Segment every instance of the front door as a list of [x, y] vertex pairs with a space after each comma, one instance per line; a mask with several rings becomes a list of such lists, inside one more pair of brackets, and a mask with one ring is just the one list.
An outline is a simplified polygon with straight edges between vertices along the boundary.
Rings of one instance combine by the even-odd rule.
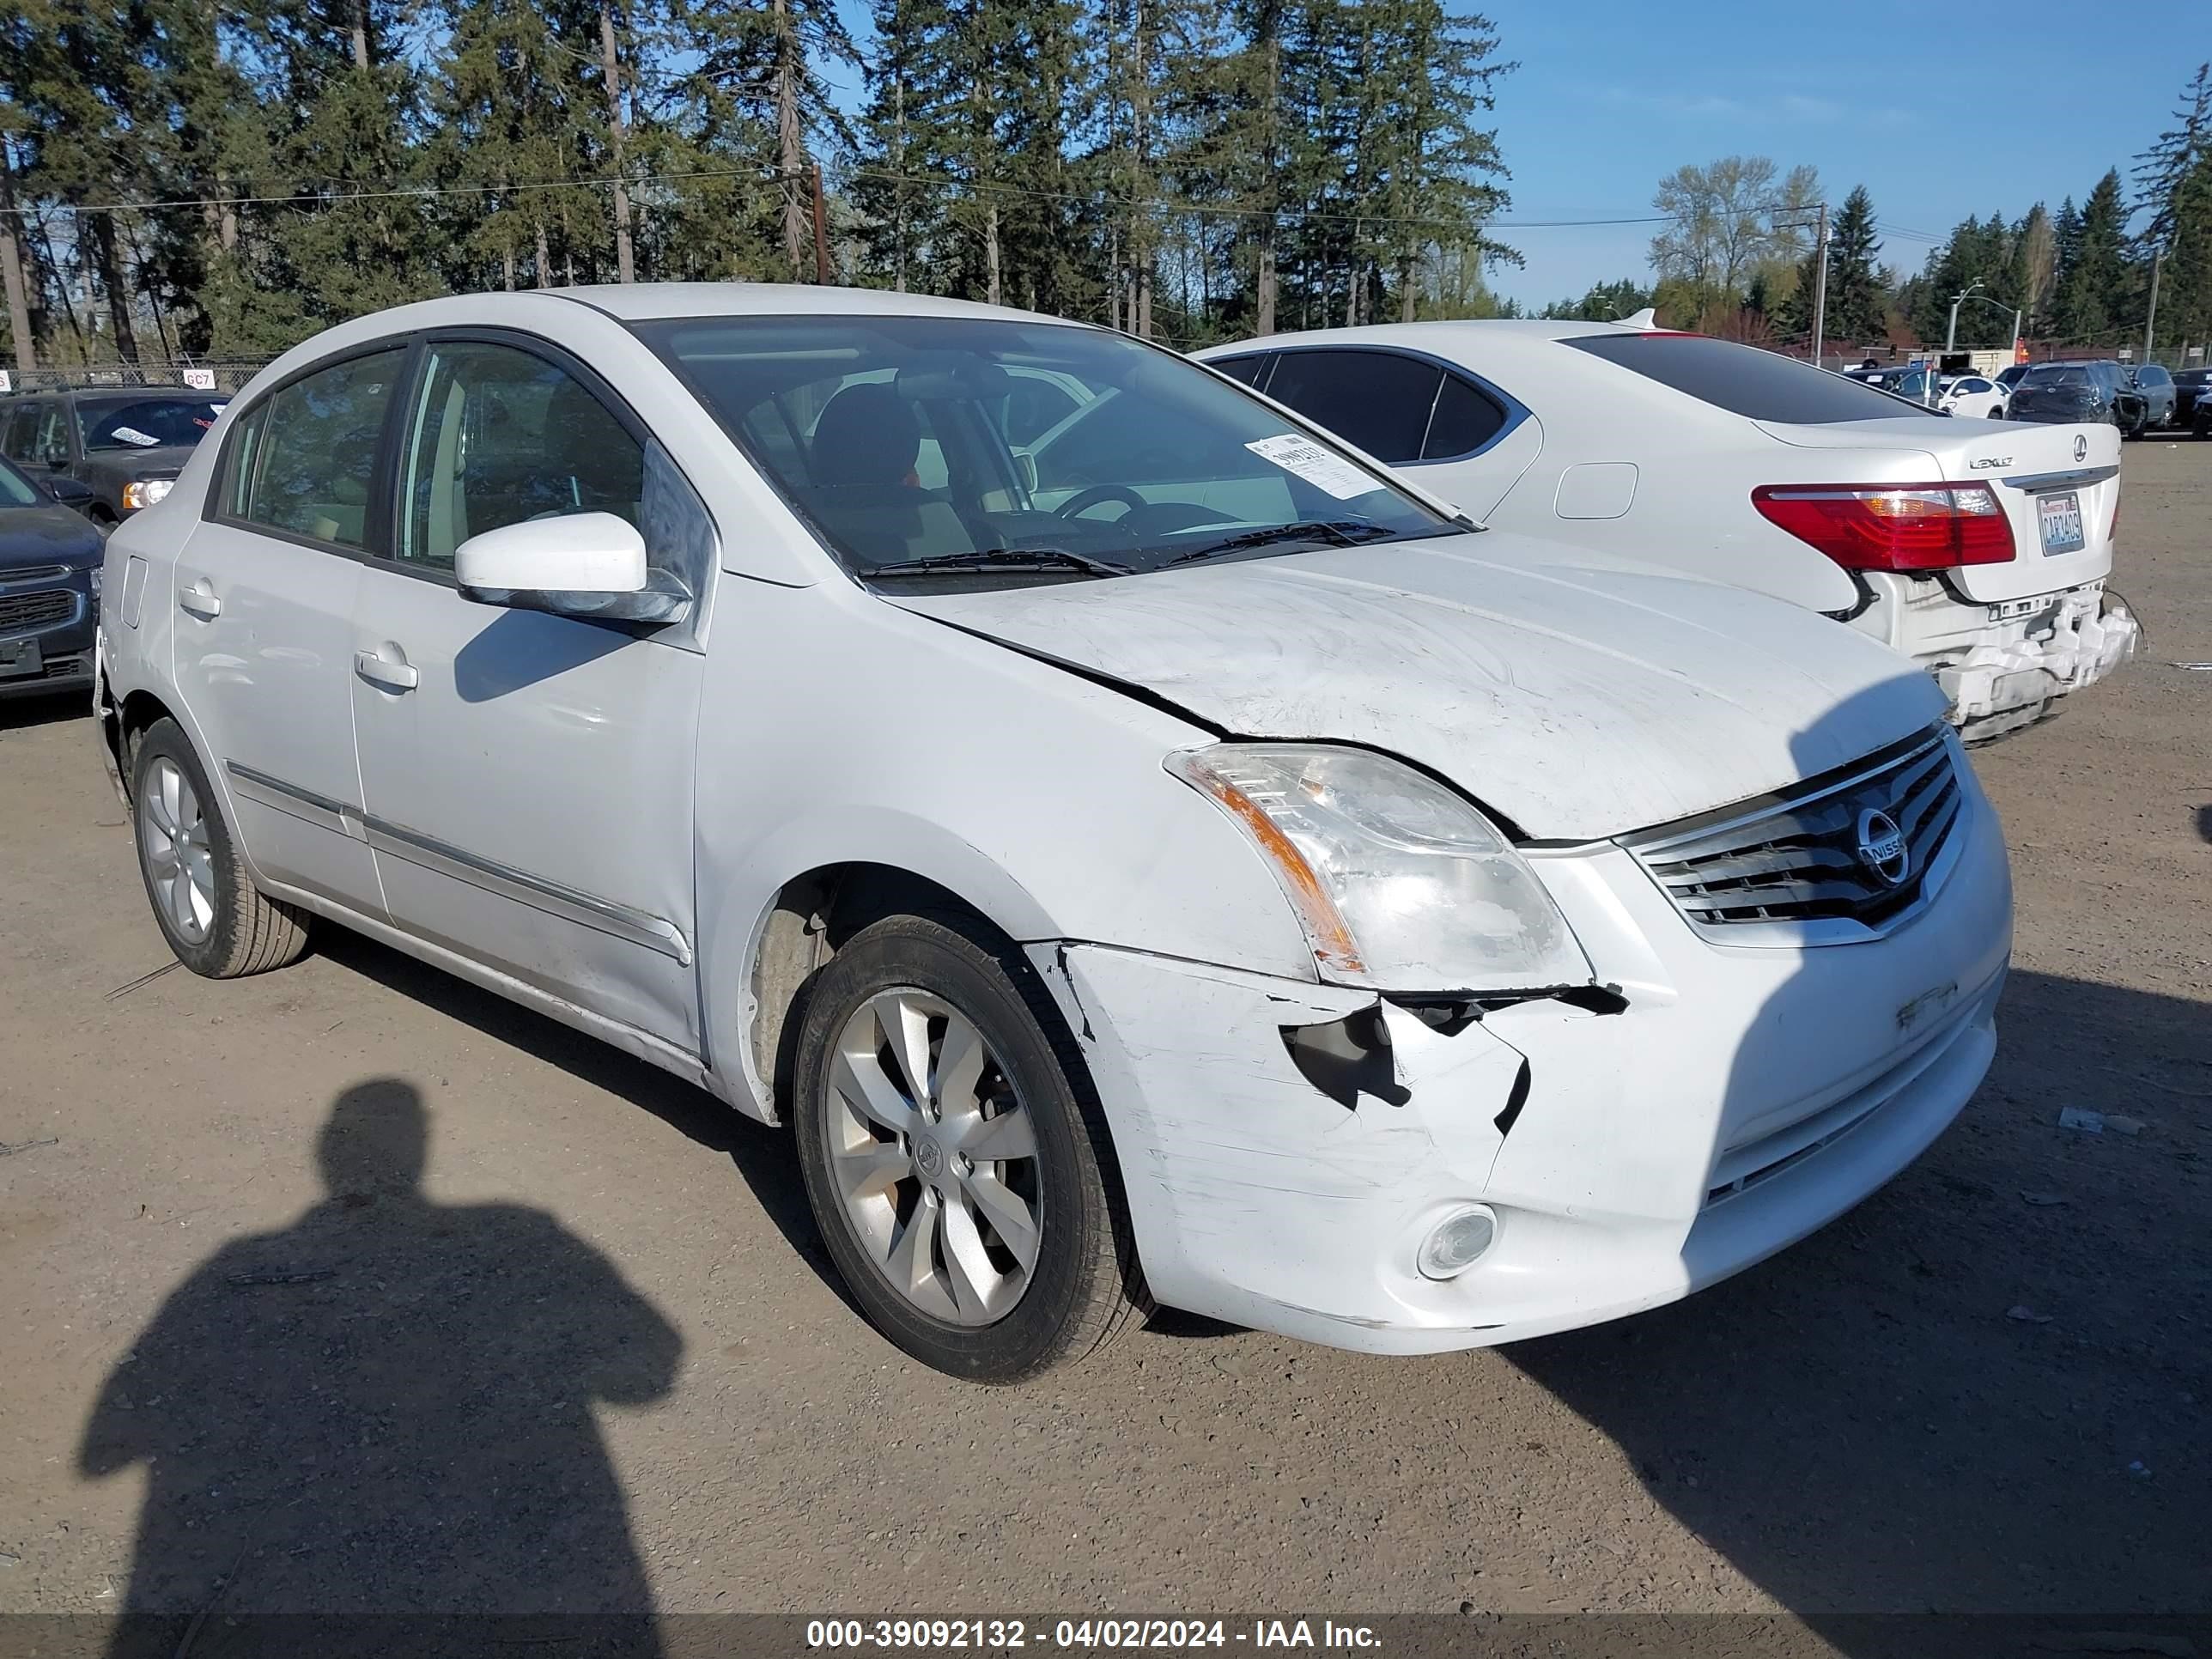
[[263, 398], [228, 440], [216, 499], [178, 555], [171, 593], [176, 681], [211, 774], [220, 774], [234, 805], [240, 843], [266, 881], [323, 896], [373, 916], [382, 910], [372, 856], [359, 828], [361, 787], [352, 736], [352, 614], [362, 554], [371, 540], [376, 453], [406, 356], [392, 348], [330, 364]]
[[422, 347], [398, 441], [392, 554], [363, 566], [355, 615], [352, 707], [370, 838], [392, 919], [410, 932], [694, 1055], [702, 1048], [693, 965], [693, 763], [702, 659], [690, 624], [659, 629], [489, 606], [464, 599], [453, 578], [455, 549], [471, 536], [527, 520], [573, 512], [615, 512], [641, 528], [655, 564], [673, 563], [696, 594], [713, 562], [705, 511], [648, 434], [583, 369], [530, 345], [435, 337]]

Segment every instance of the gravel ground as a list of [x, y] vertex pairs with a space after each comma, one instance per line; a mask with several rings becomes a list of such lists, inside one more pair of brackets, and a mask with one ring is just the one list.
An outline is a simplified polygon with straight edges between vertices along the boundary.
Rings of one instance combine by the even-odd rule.
[[[1491, 1352], [1419, 1360], [1362, 1358], [1166, 1315], [1093, 1365], [1016, 1392], [967, 1389], [908, 1363], [860, 1322], [829, 1279], [783, 1141], [657, 1072], [381, 948], [339, 935], [293, 970], [222, 985], [172, 971], [134, 872], [126, 828], [75, 704], [0, 708], [0, 1612], [106, 1613], [126, 1593], [181, 1611], [349, 1608], [844, 1612], [1765, 1612], [1810, 1631], [1850, 1610], [2146, 1613], [2211, 1607], [2212, 1228], [2204, 1223], [2212, 1086], [2212, 676], [2172, 665], [2212, 660], [2212, 443], [2130, 446], [2118, 581], [2150, 629], [2148, 658], [2059, 719], [1976, 757], [2008, 826], [2019, 891], [2019, 945], [1995, 1073], [1956, 1127], [1895, 1184], [1804, 1245], [1686, 1304], [1595, 1330]], [[2069, 1105], [2136, 1120], [2093, 1137], [2057, 1127]]]

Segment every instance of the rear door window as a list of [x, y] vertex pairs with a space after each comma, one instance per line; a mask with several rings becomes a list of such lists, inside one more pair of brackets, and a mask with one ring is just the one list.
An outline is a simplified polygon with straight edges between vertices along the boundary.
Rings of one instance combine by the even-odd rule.
[[1281, 352], [1267, 393], [1385, 463], [1398, 464], [1421, 459], [1430, 418], [1443, 378], [1442, 369], [1433, 362], [1394, 353], [1338, 348]]
[[1236, 357], [1207, 360], [1207, 366], [1225, 375], [1249, 386], [1260, 386], [1264, 377], [1262, 372], [1267, 364], [1270, 354], [1260, 353]]
[[227, 500], [229, 515], [255, 526], [356, 550], [367, 546], [375, 464], [384, 421], [404, 362], [404, 350], [393, 349], [335, 364], [284, 386], [258, 404], [241, 428], [232, 459]]
[[1711, 405], [1750, 419], [1790, 424], [1813, 424], [1899, 418], [1908, 414], [1893, 398], [1796, 360], [1757, 349], [1705, 337], [1652, 333], [1622, 333], [1572, 337], [1559, 342]]
[[1444, 460], [1467, 455], [1486, 445], [1504, 427], [1508, 412], [1499, 403], [1462, 378], [1446, 373], [1437, 395], [1421, 455], [1423, 460]]
[[40, 423], [43, 405], [37, 403], [25, 403], [15, 405], [8, 414], [3, 430], [0, 428], [0, 452], [9, 459], [23, 465], [38, 465], [41, 459], [37, 453], [35, 441]]

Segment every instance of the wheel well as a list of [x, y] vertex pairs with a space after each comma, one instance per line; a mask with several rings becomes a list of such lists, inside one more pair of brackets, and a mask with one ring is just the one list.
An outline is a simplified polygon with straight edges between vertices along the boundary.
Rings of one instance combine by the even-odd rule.
[[170, 711], [154, 694], [142, 690], [127, 695], [118, 711], [102, 714], [103, 734], [115, 762], [118, 782], [127, 800], [131, 788], [133, 763], [138, 738], [155, 723], [170, 716]]
[[781, 1117], [781, 1103], [789, 1099], [803, 1001], [816, 976], [854, 933], [890, 915], [914, 915], [975, 923], [994, 933], [1002, 932], [976, 908], [939, 884], [894, 866], [866, 863], [849, 863], [817, 868], [786, 883], [775, 897], [755, 950], [749, 982], [753, 1010], [750, 1038], [756, 1073], [771, 1087], [771, 1108]]

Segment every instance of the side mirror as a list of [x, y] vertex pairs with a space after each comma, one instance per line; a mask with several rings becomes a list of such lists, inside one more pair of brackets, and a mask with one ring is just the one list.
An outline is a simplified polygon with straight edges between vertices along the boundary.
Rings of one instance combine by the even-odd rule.
[[1036, 458], [1033, 453], [1024, 447], [1013, 447], [1011, 453], [1016, 471], [1024, 493], [1033, 496], [1039, 488], [1039, 476]]
[[94, 500], [96, 493], [90, 486], [77, 479], [65, 475], [58, 475], [47, 479], [47, 489], [57, 501], [62, 505], [82, 510]]
[[523, 521], [470, 538], [455, 550], [455, 572], [462, 598], [476, 603], [588, 618], [659, 622], [677, 621], [688, 612], [692, 596], [679, 583], [650, 570], [645, 542], [635, 526], [611, 513], [589, 513]]

